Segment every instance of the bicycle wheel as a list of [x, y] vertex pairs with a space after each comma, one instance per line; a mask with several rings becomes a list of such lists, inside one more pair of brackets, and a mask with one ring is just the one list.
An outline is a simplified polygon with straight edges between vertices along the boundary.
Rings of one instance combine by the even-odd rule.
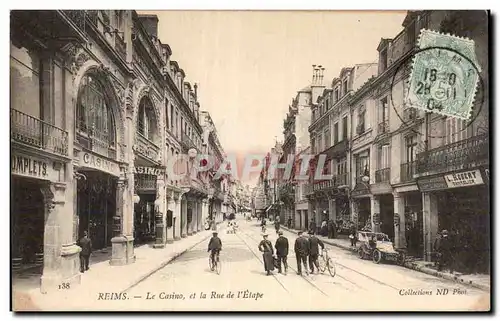
[[332, 260], [329, 258], [326, 264], [326, 268], [327, 268], [331, 277], [334, 277], [336, 274], [336, 267]]
[[324, 257], [325, 256], [321, 256], [321, 259], [319, 259], [319, 269], [322, 273], [325, 272], [325, 271], [327, 267], [327, 263]]
[[215, 268], [218, 275], [220, 275], [221, 271], [221, 263], [219, 259], [215, 264]]
[[212, 259], [212, 257], [210, 254], [209, 259], [209, 267], [211, 271], [214, 271], [214, 263]]

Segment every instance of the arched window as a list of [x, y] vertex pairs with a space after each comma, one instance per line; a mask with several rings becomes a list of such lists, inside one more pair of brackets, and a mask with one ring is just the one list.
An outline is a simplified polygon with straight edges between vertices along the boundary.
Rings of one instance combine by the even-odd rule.
[[116, 145], [115, 124], [110, 106], [109, 100], [105, 93], [104, 88], [98, 78], [92, 75], [85, 75], [82, 80], [81, 86], [79, 91], [77, 103], [76, 118], [77, 139], [86, 147], [96, 152], [112, 158], [116, 158]]
[[146, 97], [142, 97], [139, 107], [138, 124], [137, 123], [139, 133], [146, 138], [151, 141], [155, 141], [155, 118], [152, 104], [150, 99]]

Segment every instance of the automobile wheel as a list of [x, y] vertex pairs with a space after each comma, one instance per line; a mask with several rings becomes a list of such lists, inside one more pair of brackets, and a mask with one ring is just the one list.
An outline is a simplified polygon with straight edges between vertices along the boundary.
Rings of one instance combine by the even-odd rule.
[[360, 259], [364, 259], [364, 252], [361, 247], [358, 249], [358, 256]]
[[381, 262], [382, 258], [382, 253], [377, 249], [376, 248], [373, 252], [372, 257], [373, 262], [377, 264]]

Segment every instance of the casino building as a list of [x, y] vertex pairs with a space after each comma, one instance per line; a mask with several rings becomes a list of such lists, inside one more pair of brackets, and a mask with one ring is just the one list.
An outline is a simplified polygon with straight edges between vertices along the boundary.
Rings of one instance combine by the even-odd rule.
[[[205, 184], [197, 179], [179, 179], [168, 174], [166, 168], [168, 159], [191, 150], [202, 150], [202, 130], [196, 91], [185, 80], [185, 73], [170, 57], [172, 52], [169, 46], [160, 42], [157, 35], [158, 17], [127, 10], [55, 10], [51, 11], [11, 11], [10, 68], [11, 158], [11, 243], [13, 278], [35, 277], [42, 292], [57, 291], [60, 284], [67, 283], [72, 287], [81, 281], [78, 240], [86, 230], [92, 239], [93, 250], [108, 255], [111, 266], [135, 263], [134, 245], [151, 244], [156, 248], [162, 248], [180, 238], [200, 231], [202, 226], [202, 202], [208, 194]], [[185, 163], [176, 165], [185, 169]]]

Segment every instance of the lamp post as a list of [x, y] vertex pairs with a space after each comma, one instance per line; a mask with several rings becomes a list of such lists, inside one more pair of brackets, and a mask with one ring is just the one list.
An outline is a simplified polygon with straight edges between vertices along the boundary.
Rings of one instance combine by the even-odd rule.
[[163, 221], [163, 214], [160, 209], [160, 207], [162, 203], [160, 198], [157, 198], [154, 203], [155, 213], [155, 237], [156, 235], [155, 243], [153, 247], [156, 248], [162, 248], [164, 247], [163, 238], [163, 230], [164, 226]]

